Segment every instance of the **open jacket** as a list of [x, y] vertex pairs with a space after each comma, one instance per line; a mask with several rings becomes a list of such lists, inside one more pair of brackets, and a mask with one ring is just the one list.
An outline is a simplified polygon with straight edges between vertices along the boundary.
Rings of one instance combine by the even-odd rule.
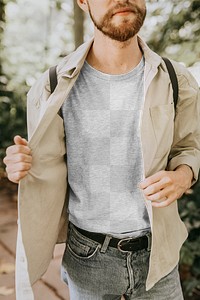
[[[16, 273], [16, 286], [17, 300], [32, 300], [33, 296], [30, 286], [41, 277], [47, 269], [53, 254], [55, 243], [66, 242], [67, 238], [67, 207], [68, 203], [67, 182], [67, 168], [64, 156], [66, 152], [63, 121], [58, 112], [63, 102], [67, 97], [76, 80], [93, 41], [91, 39], [61, 61], [57, 68], [58, 78], [58, 84], [53, 94], [50, 95], [49, 75], [47, 70], [28, 92], [27, 115], [29, 145], [32, 151], [33, 160], [32, 167], [28, 174], [19, 184], [19, 199], [18, 206], [19, 210]], [[148, 48], [146, 44], [138, 37], [140, 45], [143, 50], [145, 59], [145, 98], [142, 119], [140, 126], [143, 157], [143, 168], [144, 176], [147, 177], [161, 170], [174, 170], [179, 164], [187, 164], [192, 168], [194, 175], [193, 183], [197, 180], [200, 163], [200, 103], [197, 83], [186, 69], [177, 63], [173, 62], [177, 75], [179, 87], [179, 97], [176, 112], [174, 111], [173, 92], [168, 72], [162, 58]], [[180, 247], [187, 237], [187, 231], [179, 216], [176, 201], [166, 208], [153, 208], [150, 201], [144, 198], [149, 216], [152, 233], [152, 240], [149, 271], [146, 285], [147, 291], [159, 280], [170, 272], [178, 264]]]

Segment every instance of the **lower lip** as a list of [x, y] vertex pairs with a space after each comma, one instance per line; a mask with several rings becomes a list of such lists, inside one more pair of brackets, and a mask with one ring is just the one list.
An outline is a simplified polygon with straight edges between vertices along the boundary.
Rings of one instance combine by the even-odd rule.
[[117, 15], [125, 16], [131, 13], [131, 11], [126, 11], [122, 12], [119, 12], [114, 15]]

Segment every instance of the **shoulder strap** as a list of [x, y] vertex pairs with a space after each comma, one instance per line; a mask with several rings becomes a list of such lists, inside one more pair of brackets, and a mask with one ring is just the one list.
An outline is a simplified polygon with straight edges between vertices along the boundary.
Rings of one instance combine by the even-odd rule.
[[54, 66], [49, 69], [49, 74], [50, 88], [51, 94], [53, 93], [58, 83], [57, 78], [57, 72], [56, 70], [57, 66]]
[[[58, 83], [57, 76], [57, 65], [52, 67], [49, 70], [49, 74], [50, 88], [51, 94], [53, 93]], [[63, 118], [62, 109], [61, 107], [58, 113], [61, 118]]]
[[178, 82], [177, 78], [176, 73], [173, 66], [171, 62], [168, 58], [163, 57], [163, 59], [166, 65], [170, 78], [172, 84], [173, 92], [174, 106], [176, 110], [177, 103], [178, 101], [178, 97], [179, 91]]

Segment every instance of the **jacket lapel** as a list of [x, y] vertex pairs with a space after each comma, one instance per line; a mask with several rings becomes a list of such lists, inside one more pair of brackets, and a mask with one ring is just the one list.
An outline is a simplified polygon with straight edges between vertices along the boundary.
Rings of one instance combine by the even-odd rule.
[[45, 112], [38, 125], [29, 142], [29, 144], [30, 148], [34, 149], [37, 145], [44, 134], [46, 130], [58, 112], [63, 103], [67, 97], [76, 80], [78, 76], [78, 73], [76, 76], [71, 79], [65, 77], [61, 77], [55, 90], [53, 94], [49, 97], [48, 101], [48, 105]]

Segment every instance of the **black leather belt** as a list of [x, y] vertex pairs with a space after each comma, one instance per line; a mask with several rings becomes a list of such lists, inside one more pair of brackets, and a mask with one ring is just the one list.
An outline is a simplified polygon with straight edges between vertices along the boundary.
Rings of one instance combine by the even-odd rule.
[[[151, 234], [149, 233], [145, 235], [140, 237], [134, 238], [128, 238], [120, 239], [112, 237], [110, 241], [108, 246], [116, 248], [123, 252], [135, 252], [143, 249], [147, 249], [150, 250], [151, 238]], [[100, 233], [90, 232], [79, 228], [74, 225], [73, 225], [77, 231], [86, 237], [101, 244], [103, 244], [106, 237], [106, 235]]]

